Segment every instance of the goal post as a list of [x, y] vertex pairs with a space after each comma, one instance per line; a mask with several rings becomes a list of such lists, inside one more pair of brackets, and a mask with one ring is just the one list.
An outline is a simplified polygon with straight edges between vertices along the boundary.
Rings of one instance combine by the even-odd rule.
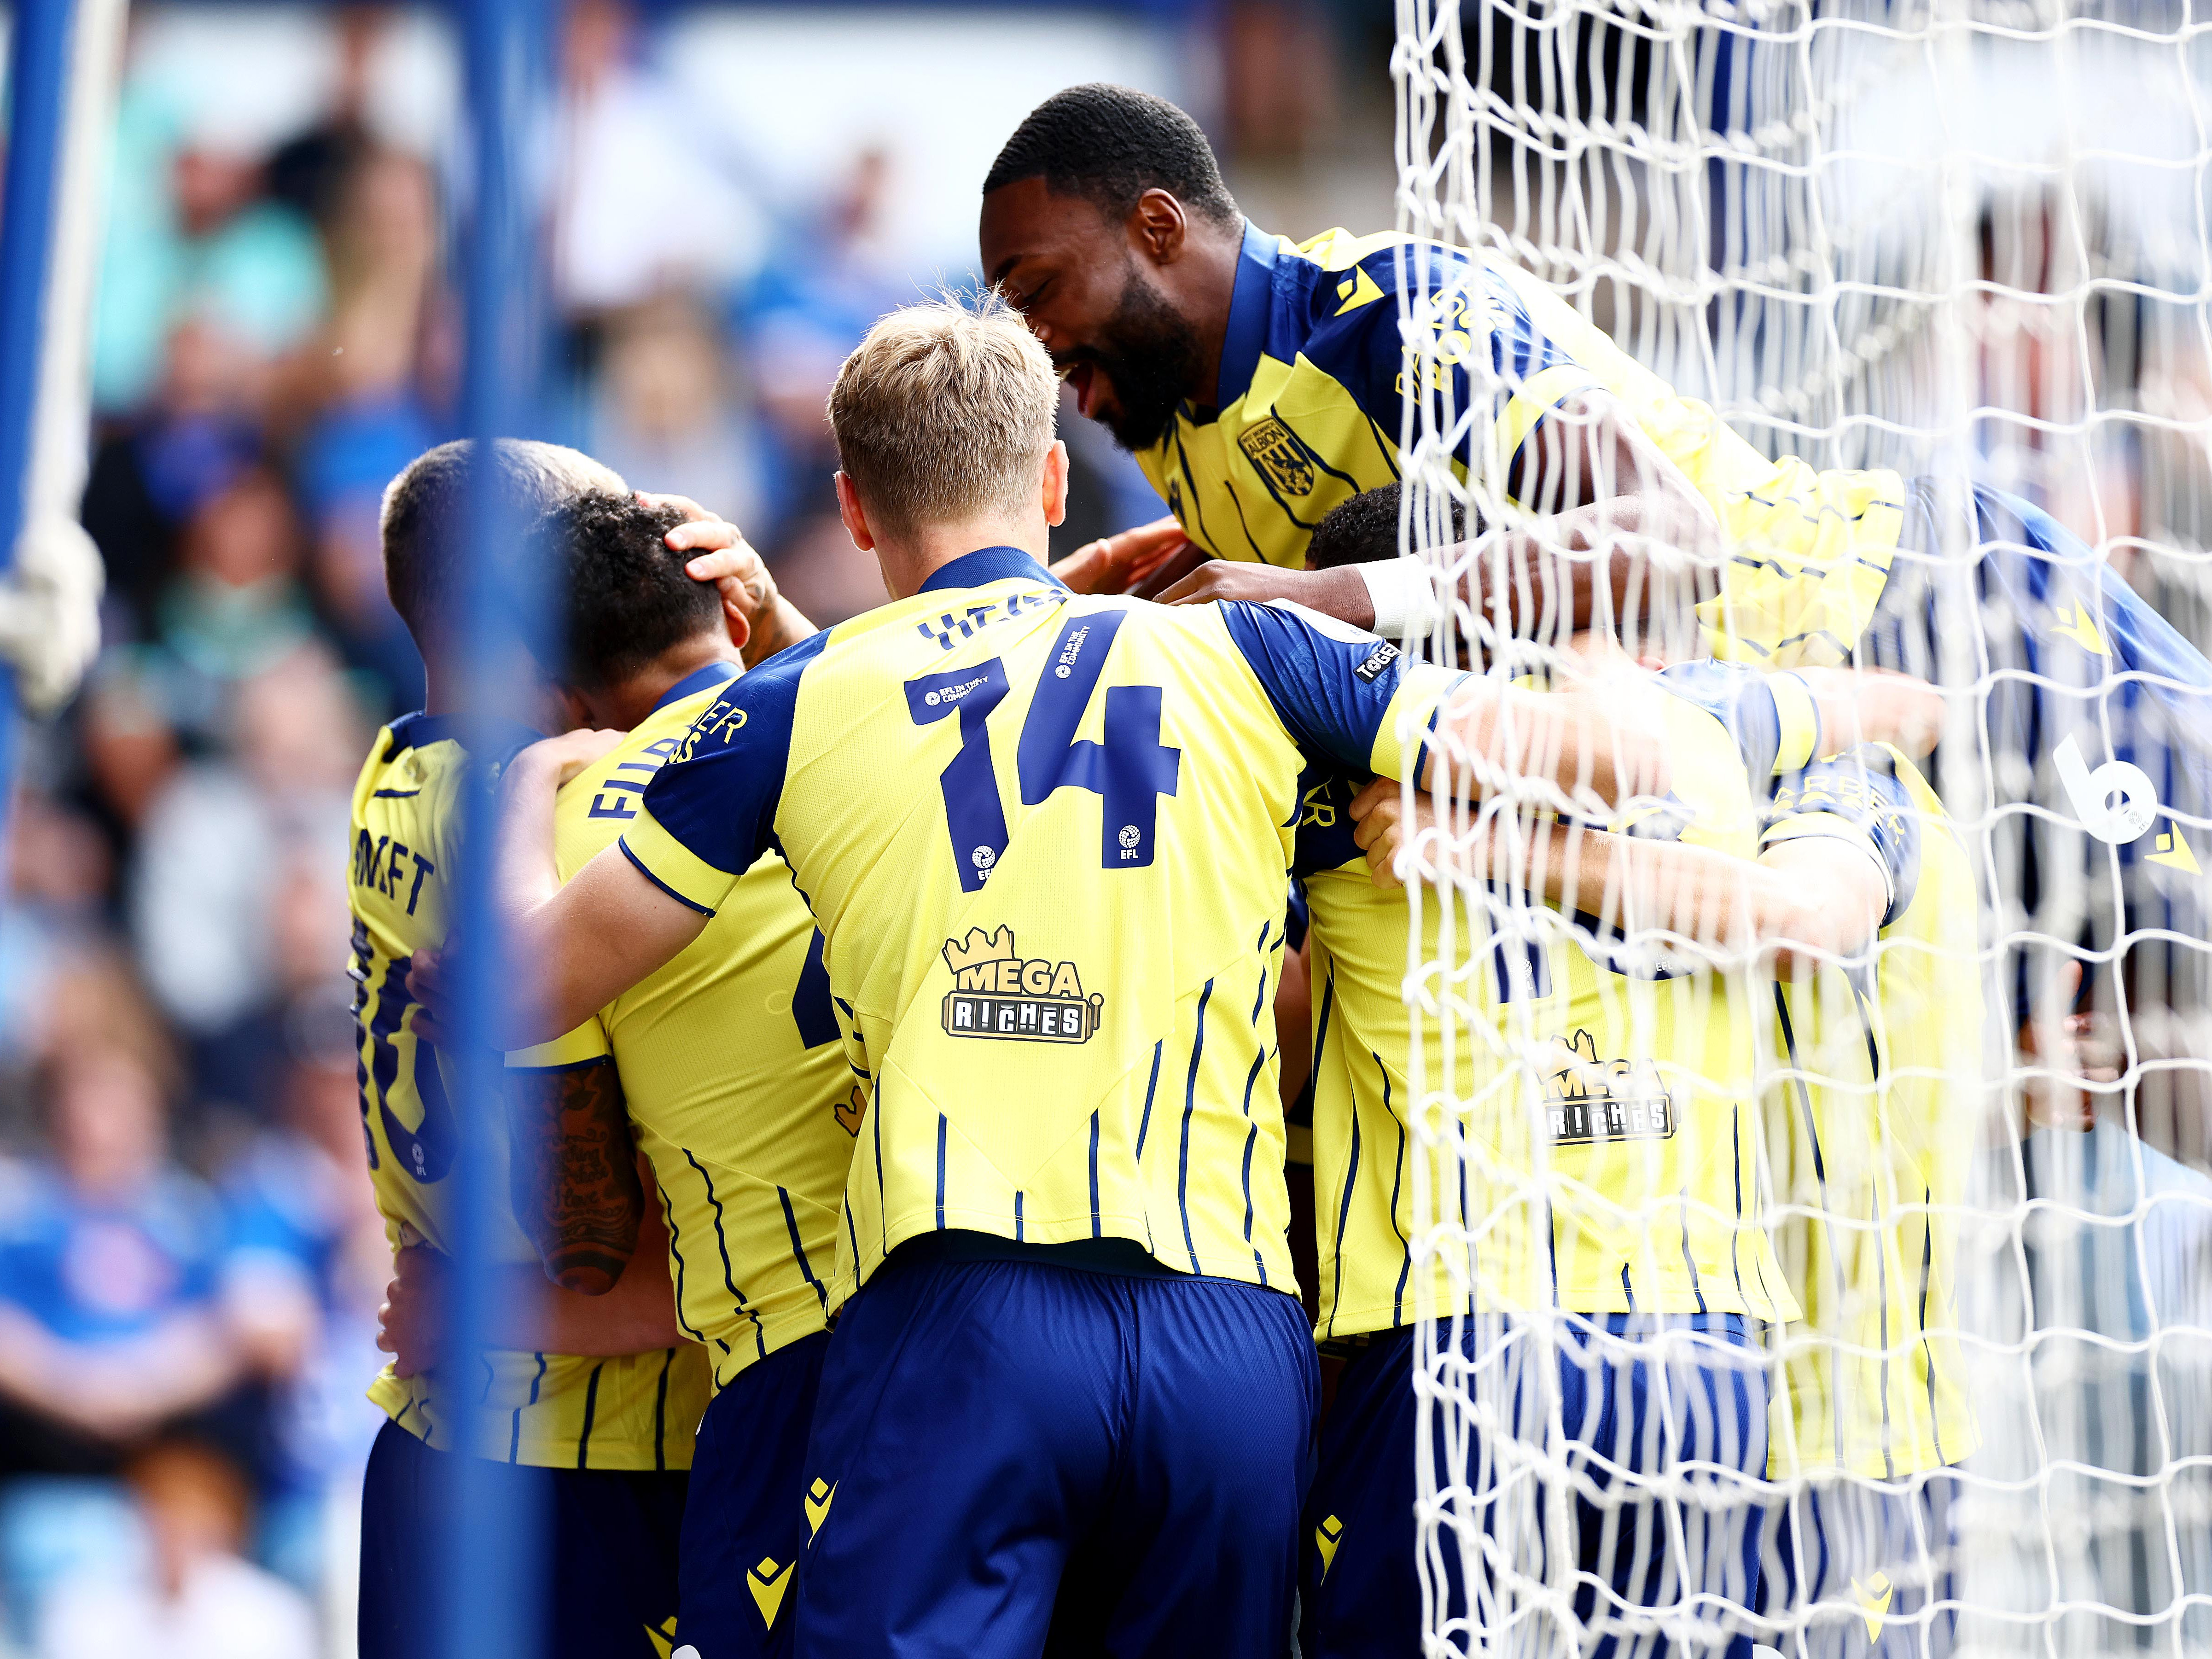
[[[1418, 240], [1401, 262], [1403, 551], [1435, 584], [1421, 655], [1531, 688], [1621, 684], [1622, 731], [1654, 730], [1683, 776], [1714, 767], [1711, 730], [1656, 707], [1626, 662], [1670, 662], [1675, 702], [1715, 654], [1834, 708], [1874, 708], [1866, 669], [1905, 672], [1940, 694], [1888, 751], [1808, 738], [1860, 771], [1745, 765], [1752, 828], [1726, 823], [1728, 792], [1593, 805], [1528, 740], [1455, 763], [1481, 777], [1479, 806], [1408, 789], [1409, 1006], [1419, 1560], [1430, 1653], [2185, 1654], [2212, 1650], [2212, 16], [2191, 0], [1397, 0], [1397, 229]], [[1886, 911], [1862, 944], [1795, 953], [1789, 978], [1741, 935], [1688, 932], [1638, 870], [1650, 848], [1694, 845], [1789, 864], [1837, 817], [1856, 823], [1884, 866]], [[1571, 828], [1615, 833], [1582, 902], [1543, 896], [1541, 872]], [[1552, 500], [1520, 500], [1538, 433], [1574, 433], [1585, 486]], [[1704, 532], [1638, 516], [1662, 472], [1705, 498]], [[1718, 724], [1754, 751], [1735, 702]]]

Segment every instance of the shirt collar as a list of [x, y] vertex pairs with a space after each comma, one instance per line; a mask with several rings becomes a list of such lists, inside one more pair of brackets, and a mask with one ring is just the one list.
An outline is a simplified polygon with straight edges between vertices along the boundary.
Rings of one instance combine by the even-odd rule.
[[681, 679], [667, 690], [653, 706], [654, 712], [738, 676], [742, 670], [738, 664], [725, 660], [717, 660], [709, 663]]
[[986, 547], [956, 558], [933, 573], [921, 585], [919, 592], [978, 587], [1002, 580], [1022, 579], [1037, 581], [1065, 590], [1064, 586], [1025, 551], [1009, 546]]
[[1225, 408], [1248, 390], [1265, 347], [1279, 240], [1247, 220], [1237, 268], [1221, 358], [1215, 408]]

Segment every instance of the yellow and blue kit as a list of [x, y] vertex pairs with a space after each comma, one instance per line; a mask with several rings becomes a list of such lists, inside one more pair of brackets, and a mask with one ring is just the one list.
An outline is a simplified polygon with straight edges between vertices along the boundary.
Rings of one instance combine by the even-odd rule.
[[[511, 1069], [616, 1065], [639, 1147], [652, 1161], [669, 1234], [670, 1270], [683, 1328], [709, 1353], [716, 1390], [699, 1429], [682, 1537], [680, 1638], [709, 1659], [787, 1651], [793, 1621], [782, 1610], [804, 1538], [804, 1461], [826, 1335], [839, 1207], [858, 1127], [857, 1086], [847, 1062], [819, 934], [781, 857], [769, 852], [744, 872], [703, 932], [675, 958], [559, 1040], [507, 1056]], [[718, 661], [676, 683], [622, 742], [562, 789], [556, 809], [556, 862], [563, 882], [637, 822], [645, 787], [740, 669]]]
[[[1611, 920], [1514, 907], [1534, 932], [1498, 927], [1492, 905], [1423, 902], [1423, 960], [1462, 965], [1442, 976], [1467, 1007], [1456, 1030], [1424, 1015], [1431, 1089], [1444, 1085], [1437, 1058], [1453, 1049], [1449, 1089], [1465, 1121], [1465, 1155], [1429, 1154], [1435, 1206], [1462, 1265], [1455, 1276], [1439, 1260], [1425, 1294], [1414, 1279], [1413, 1020], [1403, 991], [1413, 917], [1407, 894], [1374, 886], [1346, 813], [1352, 780], [1310, 779], [1297, 848], [1310, 910], [1316, 1015], [1314, 1137], [1322, 1340], [1355, 1340], [1328, 1424], [1306, 1519], [1302, 1595], [1306, 1651], [1334, 1655], [1399, 1652], [1418, 1638], [1413, 1464], [1382, 1450], [1413, 1441], [1418, 1414], [1412, 1322], [1425, 1313], [1501, 1313], [1502, 1326], [1469, 1322], [1462, 1334], [1467, 1364], [1510, 1365], [1527, 1310], [1551, 1304], [1568, 1312], [1557, 1356], [1567, 1433], [1615, 1464], [1645, 1470], [1654, 1456], [1764, 1468], [1768, 1391], [1759, 1342], [1762, 1326], [1796, 1313], [1766, 1237], [1753, 1080], [1755, 1007], [1746, 983], [1624, 938]], [[1672, 793], [1609, 828], [1752, 856], [1765, 789], [1779, 757], [1801, 764], [1819, 741], [1813, 701], [1795, 678], [1710, 665], [1729, 696], [1674, 678], [1624, 679], [1617, 696], [1645, 702], [1668, 744]], [[1747, 1596], [1757, 1579], [1758, 1511], [1740, 1508], [1699, 1518], [1716, 1530], [1688, 1559], [1673, 1553], [1657, 1507], [1629, 1502], [1611, 1522], [1590, 1509], [1580, 1567], [1631, 1601], [1656, 1606], [1685, 1586]], [[1530, 1055], [1543, 1099], [1529, 1103], [1522, 1060]], [[1680, 1333], [1672, 1347], [1650, 1340], [1663, 1323]], [[1662, 1421], [1621, 1438], [1672, 1400]], [[1450, 1571], [1446, 1595], [1467, 1594]]]
[[1452, 410], [1476, 413], [1472, 435], [1453, 465], [1500, 478], [1548, 411], [1592, 391], [1612, 394], [1712, 508], [1729, 544], [1721, 594], [1699, 611], [1716, 653], [1778, 666], [1842, 661], [1880, 599], [1903, 523], [1904, 483], [1891, 471], [1817, 471], [1796, 458], [1765, 459], [1704, 403], [1678, 394], [1535, 277], [1508, 260], [1389, 233], [1361, 238], [1336, 228], [1298, 244], [1247, 224], [1236, 275], [1216, 396], [1211, 410], [1184, 404], [1160, 441], [1136, 458], [1192, 539], [1216, 557], [1298, 568], [1320, 518], [1352, 495], [1399, 478], [1401, 426], [1419, 355], [1401, 331], [1399, 291], [1430, 295], [1435, 361], [1447, 365]]
[[827, 941], [826, 961], [866, 1108], [847, 1191], [833, 1308], [848, 1297], [826, 1360], [809, 1462], [815, 1529], [799, 1586], [799, 1644], [880, 1648], [915, 1632], [948, 1650], [1042, 1642], [1062, 1581], [1114, 1645], [1171, 1631], [1177, 1650], [1277, 1654], [1287, 1642], [1298, 1500], [1317, 1382], [1290, 1269], [1271, 1009], [1299, 778], [1310, 756], [1395, 775], [1419, 761], [1426, 724], [1457, 676], [1405, 667], [1393, 647], [1286, 606], [1176, 609], [1070, 594], [1024, 553], [997, 547], [954, 560], [914, 595], [805, 641], [731, 684], [648, 786], [623, 852], [676, 899], [712, 914], [764, 849], [781, 847]]
[[[556, 1570], [549, 1575], [556, 1615], [548, 1625], [563, 1653], [653, 1653], [646, 1632], [675, 1613], [674, 1542], [694, 1431], [707, 1399], [709, 1376], [702, 1354], [689, 1346], [603, 1358], [535, 1352], [489, 1351], [481, 1374], [459, 1379], [444, 1368], [402, 1379], [387, 1365], [368, 1392], [391, 1419], [378, 1439], [364, 1492], [362, 1644], [364, 1655], [420, 1653], [424, 1551], [438, 1531], [425, 1504], [440, 1501], [432, 1451], [461, 1451], [554, 1474], [514, 1480], [551, 1507]], [[460, 1151], [506, 1163], [505, 1116], [498, 1102], [477, 1109], [459, 1100], [441, 1055], [418, 1036], [405, 981], [414, 952], [443, 945], [459, 848], [458, 815], [471, 762], [450, 720], [413, 714], [380, 730], [355, 786], [349, 889], [360, 1097], [372, 1185], [391, 1240], [448, 1248], [453, 1165]], [[510, 1216], [500, 1231], [499, 1259], [537, 1267], [536, 1249]], [[619, 1582], [606, 1575], [608, 1559], [629, 1564]], [[515, 732], [506, 753], [535, 734]]]
[[1872, 963], [1827, 964], [1774, 988], [1777, 1071], [1768, 1092], [1780, 1255], [1804, 1306], [1804, 1323], [1789, 1332], [1771, 1430], [1772, 1474], [1808, 1480], [1776, 1517], [1778, 1598], [1829, 1632], [1815, 1643], [1855, 1640], [1869, 1613], [1894, 1621], [1893, 1640], [1911, 1640], [1916, 1613], [1945, 1595], [1950, 1548], [1942, 1509], [1954, 1486], [1944, 1471], [1976, 1450], [1980, 1437], [1959, 1337], [1959, 1232], [1983, 1103], [1984, 1003], [1978, 889], [1971, 861], [1931, 787], [1902, 753], [1869, 744], [1777, 781], [1765, 845], [1826, 833], [1839, 821], [1858, 826], [1884, 859], [1891, 896]]

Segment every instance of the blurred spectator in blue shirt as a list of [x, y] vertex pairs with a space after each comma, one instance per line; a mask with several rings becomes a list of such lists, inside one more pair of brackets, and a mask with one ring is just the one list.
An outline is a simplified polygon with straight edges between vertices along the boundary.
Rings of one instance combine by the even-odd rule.
[[216, 1292], [225, 1229], [220, 1207], [207, 1189], [170, 1161], [167, 1105], [151, 1068], [125, 1048], [66, 1048], [53, 1057], [46, 1103], [51, 1160], [32, 1167], [0, 1230], [0, 1395], [94, 1442], [121, 1443], [217, 1399], [239, 1376], [238, 1357], [224, 1336]]

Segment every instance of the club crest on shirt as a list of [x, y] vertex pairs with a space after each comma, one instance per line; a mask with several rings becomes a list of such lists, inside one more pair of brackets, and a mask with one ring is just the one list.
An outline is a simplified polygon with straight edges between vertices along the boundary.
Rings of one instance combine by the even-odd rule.
[[1577, 1030], [1571, 1042], [1554, 1037], [1539, 1063], [1545, 1083], [1544, 1104], [1547, 1127], [1555, 1144], [1570, 1145], [1628, 1139], [1664, 1139], [1674, 1135], [1680, 1115], [1677, 1102], [1650, 1062], [1620, 1059], [1600, 1060], [1594, 1039], [1587, 1030]]
[[1069, 1043], [1083, 1043], [1097, 1030], [1103, 997], [1084, 993], [1076, 963], [1044, 958], [1024, 959], [1018, 952], [1012, 928], [1002, 926], [991, 934], [972, 927], [963, 939], [946, 941], [942, 954], [954, 977], [954, 988], [944, 998], [943, 1030], [953, 1036]]
[[1238, 436], [1238, 445], [1256, 470], [1260, 471], [1281, 494], [1304, 497], [1312, 493], [1316, 479], [1316, 470], [1305, 447], [1281, 421], [1271, 415], [1252, 424]]

